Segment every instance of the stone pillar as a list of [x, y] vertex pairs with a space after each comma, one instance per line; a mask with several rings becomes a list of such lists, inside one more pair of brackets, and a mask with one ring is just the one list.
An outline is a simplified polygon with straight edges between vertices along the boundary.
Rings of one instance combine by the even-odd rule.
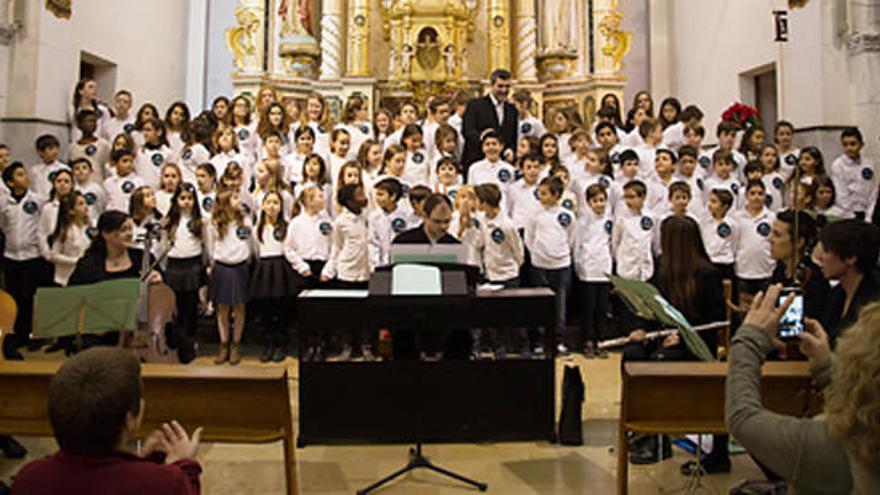
[[880, 0], [849, 1], [849, 16], [850, 20], [849, 33], [846, 38], [849, 53], [853, 112], [853, 125], [859, 126], [864, 136], [866, 144], [864, 154], [878, 161], [880, 154], [877, 137], [880, 133], [880, 123], [876, 117], [880, 112], [880, 91], [877, 84], [877, 74], [880, 74], [880, 16]]
[[348, 16], [347, 68], [346, 75], [350, 77], [358, 77], [369, 76], [370, 16], [369, 0], [348, 0]]
[[489, 43], [488, 70], [490, 72], [496, 69], [511, 69], [510, 48], [510, 12], [509, 5], [507, 0], [488, 0], [488, 39]]
[[342, 50], [342, 40], [341, 31], [342, 21], [341, 0], [324, 0], [322, 4], [321, 23], [321, 38], [320, 42], [321, 56], [320, 80], [338, 80], [341, 76]]
[[517, 0], [515, 33], [517, 41], [515, 55], [515, 76], [521, 82], [537, 82], [536, 58], [537, 52], [537, 24], [534, 0]]

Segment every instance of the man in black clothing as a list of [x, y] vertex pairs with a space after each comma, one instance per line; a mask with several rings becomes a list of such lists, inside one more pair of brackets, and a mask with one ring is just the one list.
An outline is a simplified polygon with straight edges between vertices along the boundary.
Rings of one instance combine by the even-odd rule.
[[[424, 216], [424, 221], [421, 226], [401, 233], [393, 239], [393, 244], [460, 244], [460, 241], [447, 232], [452, 218], [452, 204], [447, 196], [440, 194], [431, 194], [424, 202], [423, 208]], [[470, 334], [464, 330], [452, 330], [447, 338], [444, 353], [444, 359], [467, 359], [472, 345]], [[413, 331], [405, 330], [396, 330], [394, 336], [394, 347], [393, 354], [396, 359], [418, 359], [418, 353], [415, 343], [415, 335]], [[431, 342], [427, 342], [425, 347], [432, 347]]]
[[465, 142], [462, 158], [462, 162], [464, 166], [463, 176], [467, 177], [468, 169], [471, 164], [484, 158], [481, 141], [482, 132], [488, 129], [495, 129], [501, 137], [503, 148], [502, 156], [508, 163], [513, 163], [515, 149], [517, 145], [518, 113], [514, 105], [507, 101], [510, 92], [512, 75], [509, 71], [502, 69], [496, 69], [490, 76], [491, 87], [488, 94], [482, 97], [471, 99], [468, 103], [463, 117], [462, 130]]

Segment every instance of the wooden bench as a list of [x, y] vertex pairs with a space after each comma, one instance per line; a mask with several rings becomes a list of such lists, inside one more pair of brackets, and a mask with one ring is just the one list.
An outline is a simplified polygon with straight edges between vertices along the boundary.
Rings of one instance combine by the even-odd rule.
[[[617, 493], [623, 495], [628, 492], [628, 453], [627, 432], [646, 434], [725, 434], [726, 430], [724, 410], [725, 402], [725, 383], [728, 367], [727, 363], [667, 362], [630, 362], [623, 365], [621, 405], [618, 442]], [[822, 402], [812, 391], [808, 362], [769, 362], [764, 365], [761, 387], [764, 406], [775, 413], [798, 416], [818, 414]]]
[[[144, 424], [140, 433], [145, 437], [163, 422], [176, 419], [190, 431], [199, 425], [204, 427], [202, 440], [208, 442], [263, 443], [283, 440], [286, 482], [289, 495], [298, 493], [296, 472], [295, 449], [287, 369], [283, 367], [220, 367], [165, 365], [142, 365], [143, 394], [146, 404]], [[53, 436], [48, 417], [47, 393], [50, 380], [62, 362], [19, 362], [0, 361], [0, 432], [20, 435]]]

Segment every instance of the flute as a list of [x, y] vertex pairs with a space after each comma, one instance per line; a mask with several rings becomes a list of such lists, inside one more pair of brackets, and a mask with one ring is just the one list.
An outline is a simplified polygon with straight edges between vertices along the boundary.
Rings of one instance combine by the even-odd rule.
[[[598, 349], [605, 349], [623, 346], [629, 342], [630, 340], [629, 336], [602, 341], [598, 345]], [[723, 328], [730, 325], [730, 321], [721, 321], [697, 326], [693, 327], [693, 330], [699, 332]], [[646, 338], [650, 340], [668, 336], [679, 331], [678, 329], [666, 329], [647, 333]]]

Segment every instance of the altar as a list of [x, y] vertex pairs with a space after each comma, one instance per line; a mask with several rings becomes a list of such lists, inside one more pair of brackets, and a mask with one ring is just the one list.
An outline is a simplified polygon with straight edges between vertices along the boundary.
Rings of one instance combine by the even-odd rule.
[[235, 93], [254, 97], [262, 85], [271, 85], [285, 100], [304, 100], [310, 91], [320, 91], [325, 97], [334, 116], [338, 117], [346, 98], [356, 93], [369, 99], [371, 112], [383, 106], [394, 108], [399, 100], [413, 98], [422, 106], [428, 95], [466, 93], [474, 96], [483, 92], [492, 69], [503, 68], [513, 72], [516, 87], [530, 90], [537, 104], [534, 111], [540, 118], [550, 109], [561, 107], [577, 110], [590, 124], [603, 95], [612, 93], [621, 98], [626, 81], [621, 71], [632, 37], [621, 26], [623, 16], [616, 0], [375, 0], [238, 0], [235, 12], [237, 25], [227, 31], [227, 45], [233, 55], [236, 71], [231, 75]]

